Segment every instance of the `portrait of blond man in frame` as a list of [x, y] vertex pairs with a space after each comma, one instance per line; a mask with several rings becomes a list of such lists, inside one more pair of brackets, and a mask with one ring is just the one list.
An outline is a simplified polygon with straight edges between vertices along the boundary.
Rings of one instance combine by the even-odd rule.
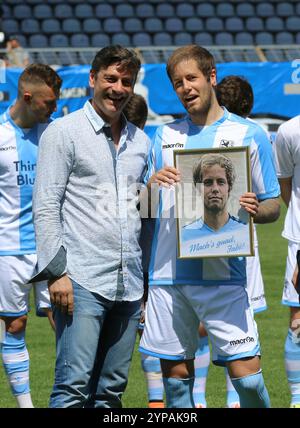
[[179, 258], [228, 257], [249, 256], [254, 254], [253, 242], [252, 217], [239, 205], [239, 199], [242, 194], [251, 191], [251, 187], [249, 163], [249, 151], [248, 147], [202, 150], [179, 150], [174, 153], [174, 159], [176, 167], [182, 173], [182, 179], [180, 184], [176, 186], [177, 241]]

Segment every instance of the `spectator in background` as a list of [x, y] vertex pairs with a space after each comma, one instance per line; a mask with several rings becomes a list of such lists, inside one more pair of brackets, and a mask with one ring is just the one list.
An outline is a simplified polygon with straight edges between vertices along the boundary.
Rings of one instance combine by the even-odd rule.
[[6, 43], [6, 66], [9, 67], [14, 67], [23, 68], [27, 67], [30, 63], [30, 58], [28, 53], [21, 45], [19, 40], [17, 36], [10, 36]]

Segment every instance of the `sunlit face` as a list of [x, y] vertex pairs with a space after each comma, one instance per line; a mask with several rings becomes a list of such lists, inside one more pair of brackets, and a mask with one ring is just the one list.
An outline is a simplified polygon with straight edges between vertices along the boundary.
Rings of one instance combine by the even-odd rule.
[[96, 111], [103, 117], [105, 121], [109, 122], [119, 117], [122, 111], [133, 92], [136, 77], [134, 73], [127, 69], [121, 68], [119, 64], [115, 63], [104, 69], [100, 69], [96, 76], [92, 71], [90, 74], [90, 87], [94, 89], [94, 94], [92, 103]]
[[28, 105], [30, 113], [34, 118], [37, 123], [46, 123], [49, 119], [52, 113], [56, 111], [57, 105], [57, 98], [52, 88], [51, 88], [45, 84], [33, 87], [35, 88], [24, 92], [24, 95], [28, 97], [27, 105]]
[[175, 66], [172, 76], [172, 82], [177, 95], [185, 108], [188, 112], [192, 119], [207, 114], [211, 105], [213, 92], [213, 87], [216, 83], [216, 74], [214, 69], [208, 82], [207, 79], [199, 69], [197, 63], [194, 59], [182, 61]]
[[205, 210], [211, 212], [218, 213], [224, 211], [226, 207], [229, 196], [229, 186], [226, 175], [226, 170], [217, 164], [214, 165], [203, 170], [202, 180], [204, 191], [204, 202]]

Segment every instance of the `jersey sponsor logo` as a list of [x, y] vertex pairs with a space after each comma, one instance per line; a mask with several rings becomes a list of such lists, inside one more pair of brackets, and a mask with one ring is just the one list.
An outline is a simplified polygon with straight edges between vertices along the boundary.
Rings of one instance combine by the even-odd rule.
[[233, 140], [229, 140], [223, 139], [220, 142], [220, 146], [223, 147], [227, 147], [225, 148], [232, 147], [234, 146], [234, 142]]
[[0, 147], [0, 151], [7, 151], [16, 150], [16, 146], [3, 146], [5, 147]]
[[175, 143], [173, 144], [166, 144], [162, 145], [162, 148], [165, 149], [183, 148], [184, 146], [184, 144], [182, 143]]
[[21, 161], [16, 161], [12, 163], [14, 163], [16, 172], [18, 173], [17, 178], [17, 184], [18, 186], [27, 185], [34, 185], [35, 178], [34, 178], [33, 174], [35, 173], [36, 165], [35, 163], [31, 163], [30, 161], [25, 162]]
[[249, 336], [246, 336], [248, 337], [242, 339], [238, 339], [230, 341], [230, 346], [236, 346], [242, 344], [253, 342], [254, 342], [254, 338]]
[[66, 88], [61, 90], [60, 95], [60, 99], [61, 99], [82, 98], [90, 95], [90, 88], [88, 87], [75, 87], [71, 88]]

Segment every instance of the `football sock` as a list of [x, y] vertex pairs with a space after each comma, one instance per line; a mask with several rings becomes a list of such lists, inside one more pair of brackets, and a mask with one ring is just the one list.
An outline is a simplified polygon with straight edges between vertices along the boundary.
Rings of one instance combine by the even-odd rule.
[[6, 332], [4, 340], [2, 344], [2, 356], [4, 368], [13, 394], [16, 397], [19, 407], [33, 407], [30, 394], [29, 379], [29, 357], [25, 342], [25, 332], [13, 334]]
[[208, 341], [208, 337], [199, 337], [199, 345], [197, 351], [195, 355], [194, 365], [195, 369], [195, 379], [193, 393], [194, 398], [195, 406], [200, 408], [200, 407], [204, 408], [208, 406], [207, 405], [205, 395], [206, 387], [206, 383], [210, 361], [210, 351]]
[[147, 386], [149, 406], [150, 408], [150, 403], [154, 403], [158, 402], [163, 402], [164, 394], [164, 390], [161, 371], [160, 360], [161, 359], [141, 353], [141, 363], [144, 374], [147, 382]]
[[234, 387], [232, 383], [226, 367], [224, 368], [226, 379], [226, 392], [227, 390], [226, 407], [228, 408], [234, 408], [239, 407], [239, 396]]
[[285, 366], [288, 382], [290, 387], [291, 395], [291, 405], [300, 404], [300, 343], [297, 343], [295, 339], [293, 339], [293, 334], [291, 329], [289, 329], [285, 344]]
[[257, 373], [238, 378], [233, 378], [231, 379], [234, 386], [239, 395], [240, 400], [240, 404], [242, 408], [270, 408], [270, 401], [267, 389], [266, 389], [261, 371], [257, 372]]
[[160, 400], [161, 401], [150, 401], [148, 404], [148, 408], [162, 408], [166, 407], [164, 405], [164, 401]]
[[167, 407], [170, 408], [194, 408], [195, 406], [193, 398], [193, 393], [194, 377], [190, 378], [183, 379], [175, 378], [167, 378], [163, 377], [164, 388], [165, 387]]

